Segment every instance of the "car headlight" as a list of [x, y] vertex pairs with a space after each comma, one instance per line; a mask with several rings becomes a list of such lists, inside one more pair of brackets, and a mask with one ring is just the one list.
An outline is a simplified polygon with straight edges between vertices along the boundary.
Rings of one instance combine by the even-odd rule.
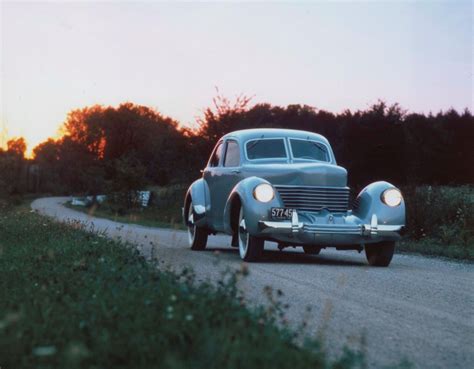
[[274, 190], [272, 186], [268, 184], [264, 183], [256, 186], [254, 190], [253, 194], [256, 200], [260, 201], [265, 203], [271, 201], [274, 197]]
[[400, 191], [399, 190], [395, 188], [390, 188], [392, 189], [388, 189], [383, 192], [381, 197], [383, 202], [387, 205], [393, 207], [395, 207], [401, 204], [402, 199], [402, 195]]

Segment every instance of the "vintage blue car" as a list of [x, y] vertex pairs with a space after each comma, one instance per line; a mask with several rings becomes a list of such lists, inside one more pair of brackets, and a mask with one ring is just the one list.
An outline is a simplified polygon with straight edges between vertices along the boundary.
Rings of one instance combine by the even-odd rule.
[[334, 154], [327, 139], [318, 134], [304, 131], [281, 129], [251, 129], [229, 133], [220, 139], [214, 149], [201, 178], [195, 181], [187, 191], [183, 209], [183, 218], [188, 231], [191, 250], [203, 250], [206, 246], [208, 235], [220, 232], [232, 235], [232, 246], [239, 248], [241, 258], [246, 261], [258, 261], [262, 255], [265, 241], [277, 242], [280, 249], [290, 246], [302, 246], [305, 253], [318, 254], [322, 248], [333, 247], [343, 250], [365, 250], [369, 265], [388, 266], [393, 256], [396, 241], [400, 238], [405, 222], [405, 204], [400, 190], [391, 184], [383, 181], [373, 183], [364, 188], [350, 205], [350, 190], [347, 186], [347, 171], [336, 164]]

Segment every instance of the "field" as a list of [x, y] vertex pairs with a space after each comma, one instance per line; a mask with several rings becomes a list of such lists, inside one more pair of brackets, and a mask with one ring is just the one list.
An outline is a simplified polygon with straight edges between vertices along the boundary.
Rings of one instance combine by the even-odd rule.
[[[282, 310], [278, 304], [265, 308], [249, 308], [244, 304], [236, 287], [236, 279], [245, 277], [246, 268], [237, 273], [224, 275], [221, 282], [216, 285], [196, 284], [191, 270], [184, 271], [179, 275], [160, 270], [140, 257], [132, 247], [109, 240], [101, 235], [84, 232], [80, 224], [57, 224], [22, 207], [2, 207], [0, 222], [0, 268], [2, 275], [0, 282], [0, 366], [6, 368], [238, 368], [341, 368], [364, 367], [364, 356], [358, 352], [347, 352], [334, 363], [329, 362], [319, 342], [307, 339], [281, 324]], [[306, 342], [299, 346], [294, 342]]]

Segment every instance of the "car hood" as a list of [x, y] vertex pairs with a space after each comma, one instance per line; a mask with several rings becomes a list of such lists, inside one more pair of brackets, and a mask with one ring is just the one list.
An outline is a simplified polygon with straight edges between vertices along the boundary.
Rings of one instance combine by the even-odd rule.
[[325, 163], [273, 163], [271, 164], [247, 164], [244, 169], [246, 176], [255, 176], [263, 178], [267, 180], [274, 185], [317, 186], [342, 187], [347, 186], [347, 171], [342, 167], [333, 164]]

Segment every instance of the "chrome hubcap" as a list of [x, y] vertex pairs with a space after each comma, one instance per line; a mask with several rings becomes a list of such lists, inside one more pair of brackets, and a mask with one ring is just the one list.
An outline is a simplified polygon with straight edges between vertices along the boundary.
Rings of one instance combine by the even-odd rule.
[[193, 207], [192, 203], [191, 203], [188, 210], [188, 235], [189, 243], [192, 244], [194, 240], [195, 234], [196, 224], [195, 226], [194, 220]]
[[238, 239], [239, 243], [239, 251], [241, 258], [244, 258], [247, 252], [248, 244], [248, 234], [244, 217], [243, 216], [243, 210], [241, 207], [239, 217], [239, 232], [238, 230], [239, 235]]

